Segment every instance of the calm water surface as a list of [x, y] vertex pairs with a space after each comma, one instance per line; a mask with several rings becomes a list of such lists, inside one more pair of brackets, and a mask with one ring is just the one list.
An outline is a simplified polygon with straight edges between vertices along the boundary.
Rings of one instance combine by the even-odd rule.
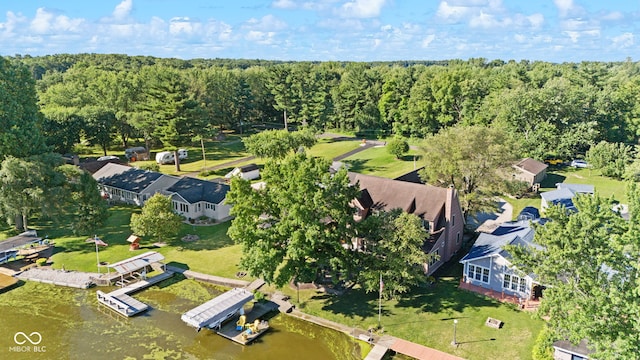
[[[359, 359], [359, 346], [347, 335], [283, 315], [278, 315], [270, 319], [271, 329], [254, 343], [246, 347], [235, 343], [207, 330], [198, 333], [180, 320], [181, 314], [220, 293], [216, 288], [190, 280], [183, 280], [172, 283], [153, 287], [138, 293], [134, 297], [150, 305], [152, 309], [136, 317], [127, 319], [98, 304], [95, 293], [96, 289], [80, 290], [30, 282], [12, 290], [0, 294], [0, 359], [239, 359], [256, 360], [285, 359], [325, 360], [330, 359]], [[34, 332], [40, 333], [41, 342], [34, 346], [29, 340], [38, 343], [38, 336]], [[18, 332], [28, 335], [28, 339]]]

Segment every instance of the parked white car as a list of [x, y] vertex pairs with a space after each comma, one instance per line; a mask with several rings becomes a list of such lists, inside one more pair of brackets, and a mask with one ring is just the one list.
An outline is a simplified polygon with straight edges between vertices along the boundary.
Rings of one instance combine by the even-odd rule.
[[580, 160], [576, 159], [571, 162], [570, 166], [576, 168], [585, 168], [589, 166], [587, 162], [584, 160]]

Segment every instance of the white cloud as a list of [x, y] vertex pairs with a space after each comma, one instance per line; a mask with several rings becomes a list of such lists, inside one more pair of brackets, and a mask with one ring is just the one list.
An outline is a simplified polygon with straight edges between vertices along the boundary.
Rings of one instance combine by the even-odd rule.
[[555, 4], [559, 11], [561, 16], [566, 16], [573, 8], [574, 7], [573, 0], [554, 0], [554, 4]]
[[437, 16], [444, 19], [459, 20], [472, 14], [473, 12], [473, 8], [468, 6], [461, 6], [451, 5], [446, 1], [442, 1], [439, 5], [437, 10], [436, 15]]
[[271, 6], [275, 8], [286, 9], [292, 9], [296, 7], [296, 3], [294, 1], [290, 0], [277, 0], [272, 2]]
[[617, 11], [613, 11], [613, 12], [608, 13], [603, 16], [602, 19], [608, 21], [616, 21], [624, 19], [624, 14], [621, 12]]
[[377, 17], [380, 15], [382, 8], [385, 4], [387, 0], [352, 0], [342, 5], [339, 14], [342, 17], [366, 18], [370, 18]]
[[202, 27], [199, 21], [193, 21], [188, 17], [175, 17], [170, 20], [169, 25], [169, 33], [173, 35], [181, 34], [185, 34], [190, 35], [200, 32]]
[[435, 40], [436, 36], [433, 34], [429, 34], [429, 35], [425, 37], [422, 41], [421, 46], [424, 48], [428, 48], [433, 41]]
[[43, 8], [39, 8], [36, 10], [36, 14], [30, 25], [30, 29], [37, 34], [48, 34], [54, 32], [71, 32], [73, 33], [80, 32], [85, 20], [80, 18], [72, 19], [63, 15], [58, 15]]
[[627, 32], [616, 37], [612, 38], [613, 44], [616, 47], [621, 48], [625, 48], [632, 47], [634, 44], [634, 35], [633, 33]]
[[529, 22], [534, 28], [538, 28], [541, 27], [544, 22], [544, 17], [542, 14], [538, 13], [537, 13], [527, 17], [527, 18]]
[[252, 30], [248, 32], [245, 36], [246, 40], [255, 42], [259, 44], [268, 45], [273, 43], [274, 42], [275, 32], [265, 32]]
[[22, 24], [28, 22], [27, 18], [21, 14], [16, 14], [9, 10], [6, 14], [6, 22], [0, 24], [0, 31], [6, 35], [13, 34], [14, 30]]
[[243, 26], [243, 28], [252, 29], [252, 30], [269, 31], [282, 30], [286, 28], [288, 24], [274, 16], [269, 14], [270, 15], [266, 15], [259, 19], [253, 18], [249, 19]]
[[133, 0], [124, 0], [116, 6], [112, 14], [113, 18], [117, 20], [122, 20], [129, 16], [133, 7]]

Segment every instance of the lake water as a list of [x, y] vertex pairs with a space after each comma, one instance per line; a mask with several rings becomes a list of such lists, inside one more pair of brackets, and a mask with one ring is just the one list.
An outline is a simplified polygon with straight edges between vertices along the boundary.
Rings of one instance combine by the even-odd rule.
[[0, 359], [241, 359], [253, 360], [288, 359], [360, 359], [360, 345], [345, 334], [318, 326], [286, 315], [277, 315], [269, 320], [271, 329], [249, 346], [239, 345], [208, 330], [197, 332], [179, 319], [181, 314], [219, 294], [218, 288], [190, 280], [168, 281], [133, 295], [137, 299], [150, 305], [153, 309], [132, 318], [125, 318], [98, 304], [95, 293], [97, 289], [81, 290], [31, 282], [0, 294]]

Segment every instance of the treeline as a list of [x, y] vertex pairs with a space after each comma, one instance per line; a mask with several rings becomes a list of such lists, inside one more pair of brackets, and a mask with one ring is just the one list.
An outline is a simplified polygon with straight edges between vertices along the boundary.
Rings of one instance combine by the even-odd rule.
[[148, 146], [177, 147], [199, 138], [212, 138], [219, 130], [232, 129], [242, 132], [255, 125], [305, 125], [319, 130], [338, 129], [355, 132], [364, 137], [395, 135], [421, 138], [453, 125], [483, 125], [504, 129], [519, 145], [521, 155], [541, 159], [552, 156], [566, 158], [585, 153], [590, 146], [601, 141], [636, 144], [640, 135], [640, 65], [636, 62], [590, 62], [557, 64], [541, 62], [472, 59], [467, 61], [354, 63], [350, 62], [286, 62], [255, 60], [207, 59], [181, 60], [138, 56], [82, 54], [12, 58], [28, 66], [36, 80], [40, 110], [44, 114], [43, 129], [50, 145], [60, 152], [68, 152], [82, 139], [106, 149], [115, 144], [126, 147], [132, 138], [143, 138]]

